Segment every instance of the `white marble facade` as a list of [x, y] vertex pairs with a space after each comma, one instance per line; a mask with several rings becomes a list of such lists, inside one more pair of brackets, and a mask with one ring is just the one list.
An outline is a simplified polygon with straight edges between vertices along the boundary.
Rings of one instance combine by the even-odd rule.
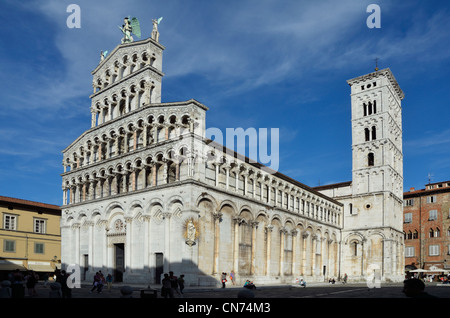
[[[330, 277], [336, 278], [344, 274], [347, 256], [342, 253], [341, 245], [351, 243], [353, 232], [344, 227], [344, 214], [346, 203], [342, 198], [318, 191], [279, 173], [273, 173], [237, 154], [228, 152], [205, 140], [205, 122], [207, 107], [195, 100], [161, 104], [162, 54], [164, 47], [152, 38], [118, 45], [92, 72], [94, 92], [91, 96], [92, 126], [63, 151], [63, 200], [61, 224], [62, 246], [62, 260], [64, 265], [77, 264], [81, 266], [84, 279], [91, 280], [96, 271], [109, 272], [125, 282], [158, 283], [162, 274], [169, 271], [185, 275], [187, 285], [217, 285], [222, 272], [235, 272], [239, 283], [251, 279], [261, 283], [290, 283], [301, 276], [309, 281], [322, 281]], [[370, 196], [374, 209], [378, 209], [378, 199], [388, 206], [398, 201], [389, 199], [389, 192]], [[399, 225], [393, 220], [383, 231], [383, 238], [386, 242], [389, 230]], [[395, 244], [385, 245], [384, 252], [371, 253], [378, 255], [399, 247]], [[383, 175], [394, 179], [400, 176], [386, 170]], [[347, 230], [346, 241], [341, 241]], [[395, 185], [386, 181], [391, 189]], [[373, 147], [389, 147], [389, 144]], [[369, 223], [373, 220], [360, 218]], [[379, 248], [378, 240], [373, 245]]]

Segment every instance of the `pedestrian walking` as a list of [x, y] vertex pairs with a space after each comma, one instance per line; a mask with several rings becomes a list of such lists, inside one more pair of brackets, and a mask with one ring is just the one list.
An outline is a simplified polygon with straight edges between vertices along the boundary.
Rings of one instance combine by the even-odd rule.
[[99, 272], [95, 272], [97, 273], [94, 276], [93, 282], [93, 286], [91, 290], [90, 289], [90, 293], [91, 293], [98, 288], [99, 283], [100, 279], [100, 275]]
[[171, 270], [169, 273], [169, 277], [171, 284], [172, 293], [175, 294], [175, 291], [179, 296], [180, 294], [180, 293], [178, 289], [178, 279]]
[[236, 284], [235, 279], [235, 273], [233, 269], [230, 273], [230, 278], [232, 285], [235, 285]]
[[222, 288], [225, 288], [226, 286], [227, 278], [227, 274], [224, 272], [222, 272], [221, 279], [222, 284]]
[[30, 297], [37, 296], [37, 293], [35, 287], [38, 281], [37, 279], [37, 275], [33, 272], [35, 271], [31, 271], [26, 277], [26, 286], [28, 290], [28, 293]]
[[113, 279], [112, 275], [108, 273], [107, 277], [106, 278], [107, 288], [109, 292], [111, 292]]
[[165, 298], [174, 298], [173, 292], [171, 286], [171, 282], [168, 274], [166, 272], [164, 275], [164, 279], [163, 277], [162, 282], [161, 296]]
[[60, 284], [61, 297], [64, 298], [72, 298], [72, 292], [71, 288], [69, 288], [67, 284], [67, 280], [69, 276], [64, 269], [59, 274], [56, 279], [56, 282]]
[[178, 286], [179, 284], [181, 294], [185, 294], [183, 293], [184, 287], [184, 276], [182, 273], [178, 279]]
[[99, 282], [97, 287], [97, 291], [98, 293], [102, 293], [102, 290], [106, 282], [105, 278], [102, 272], [100, 270], [99, 273]]

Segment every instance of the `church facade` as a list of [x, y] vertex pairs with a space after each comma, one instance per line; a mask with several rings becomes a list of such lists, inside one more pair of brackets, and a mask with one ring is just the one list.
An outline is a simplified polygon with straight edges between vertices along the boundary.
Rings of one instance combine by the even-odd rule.
[[[117, 281], [144, 283], [160, 283], [162, 274], [172, 271], [177, 275], [184, 274], [187, 285], [213, 286], [220, 282], [221, 273], [235, 271], [238, 285], [250, 279], [260, 284], [289, 283], [300, 277], [312, 282], [341, 277], [347, 272], [350, 278], [364, 279], [373, 268], [385, 280], [399, 279], [403, 272], [401, 123], [400, 90], [389, 70], [380, 71], [349, 81], [352, 88], [353, 170], [353, 182], [343, 187], [314, 189], [248, 159], [205, 138], [207, 107], [194, 99], [182, 102], [161, 103], [162, 55], [164, 48], [155, 36], [145, 40], [124, 42], [116, 47], [92, 72], [94, 92], [91, 96], [91, 127], [63, 150], [63, 170], [62, 177], [63, 201], [61, 220], [62, 256], [63, 265], [80, 265], [82, 279], [91, 280], [95, 272], [111, 273]], [[365, 128], [376, 127], [376, 137], [366, 141]]]

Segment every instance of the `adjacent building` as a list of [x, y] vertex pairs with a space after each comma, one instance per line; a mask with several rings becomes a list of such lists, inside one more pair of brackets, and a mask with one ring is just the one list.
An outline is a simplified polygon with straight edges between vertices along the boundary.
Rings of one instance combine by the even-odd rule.
[[61, 266], [61, 247], [60, 222], [61, 210], [59, 206], [9, 197], [0, 196], [0, 216], [2, 221], [0, 231], [0, 275], [4, 278], [12, 271], [18, 269], [22, 271], [32, 270], [40, 274], [47, 273], [52, 273]]
[[450, 181], [433, 183], [425, 185], [424, 189], [416, 190], [413, 188], [403, 194], [404, 200], [404, 222], [403, 226], [404, 230], [405, 246], [405, 264], [408, 269], [414, 269], [418, 268], [440, 272], [440, 270], [450, 270]]

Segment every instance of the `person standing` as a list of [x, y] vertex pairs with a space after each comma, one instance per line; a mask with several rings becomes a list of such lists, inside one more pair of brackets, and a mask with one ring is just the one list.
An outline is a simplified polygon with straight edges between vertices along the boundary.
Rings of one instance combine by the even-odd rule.
[[100, 280], [100, 276], [98, 272], [96, 272], [95, 276], [94, 274], [93, 286], [91, 290], [90, 291], [91, 294], [96, 288], [97, 290], [98, 286]]
[[169, 277], [171, 284], [172, 293], [173, 295], [175, 291], [178, 295], [180, 295], [180, 293], [178, 289], [178, 279], [171, 270], [169, 273]]
[[178, 286], [179, 284], [181, 294], [185, 294], [183, 293], [184, 287], [184, 276], [182, 273], [178, 279]]
[[227, 274], [224, 272], [222, 272], [221, 279], [222, 284], [222, 288], [225, 288], [226, 286], [227, 278]]
[[107, 288], [109, 292], [111, 292], [113, 279], [112, 275], [108, 273], [107, 277], [106, 278]]
[[36, 274], [32, 271], [31, 271], [26, 278], [26, 285], [28, 289], [28, 292], [30, 297], [37, 296], [37, 293], [35, 289], [37, 282]]
[[168, 274], [166, 272], [162, 281], [162, 283], [161, 296], [165, 298], [171, 297], [169, 298], [174, 298], [173, 293], [171, 286], [171, 281]]
[[236, 281], [235, 283], [235, 273], [233, 269], [230, 273], [230, 278], [233, 286], [234, 284], [235, 286]]
[[347, 282], [348, 277], [346, 273], [345, 272], [343, 279], [343, 284], [346, 284]]
[[61, 294], [62, 298], [70, 298], [72, 297], [71, 290], [72, 292], [71, 288], [68, 287], [67, 282], [68, 276], [65, 270], [62, 270], [58, 276], [57, 275], [56, 282], [58, 282], [60, 284], [61, 288]]

